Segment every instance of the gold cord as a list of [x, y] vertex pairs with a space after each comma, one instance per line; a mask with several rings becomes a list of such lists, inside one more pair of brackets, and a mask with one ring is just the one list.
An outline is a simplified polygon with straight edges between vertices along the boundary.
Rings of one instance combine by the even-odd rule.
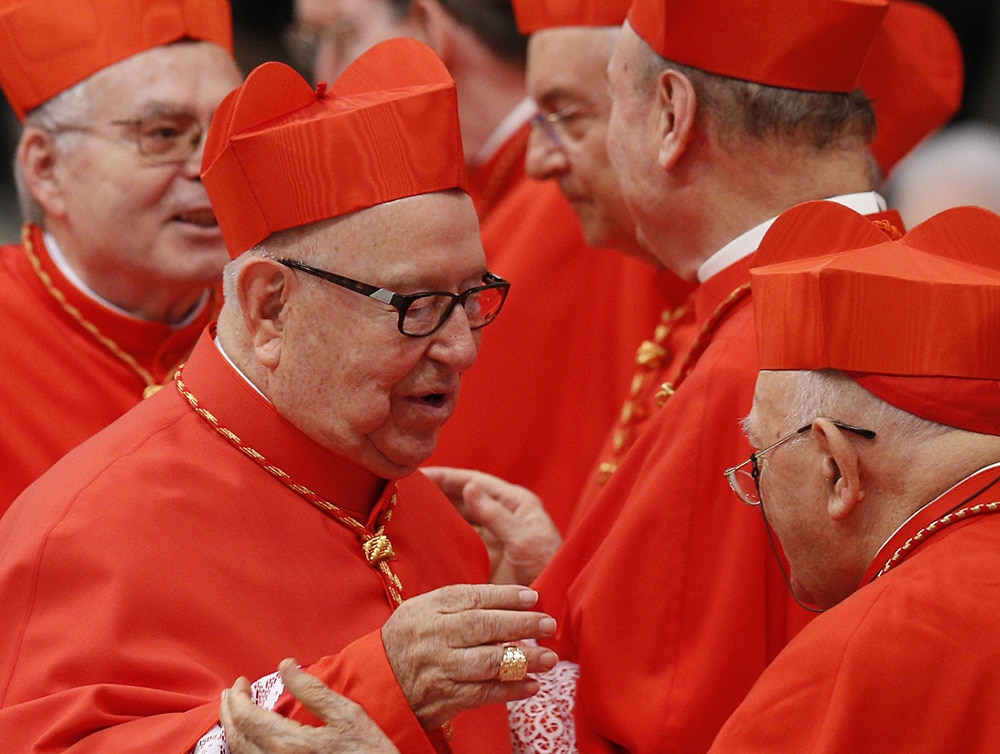
[[[688, 310], [686, 306], [671, 312], [665, 309], [652, 341], [644, 341], [637, 352], [636, 361], [638, 368], [633, 380], [629, 399], [623, 407], [613, 441], [612, 457], [600, 464], [598, 474], [598, 483], [603, 486], [617, 469], [635, 438], [635, 424], [646, 418], [647, 414], [640, 397], [645, 386], [647, 377], [660, 367], [667, 353], [662, 344]], [[655, 395], [657, 408], [661, 408], [693, 370], [701, 356], [707, 348], [722, 320], [750, 291], [750, 283], [744, 283], [736, 288], [721, 302], [707, 319], [688, 350], [673, 382], [664, 382]]]
[[284, 485], [357, 535], [361, 541], [364, 554], [369, 564], [380, 573], [386, 593], [393, 607], [401, 605], [403, 585], [388, 564], [395, 556], [391, 543], [383, 531], [390, 521], [396, 502], [396, 494], [394, 490], [377, 529], [373, 532], [338, 506], [318, 495], [305, 486], [295, 483], [284, 470], [267, 462], [266, 458], [255, 449], [247, 445], [234, 433], [221, 425], [213, 414], [199, 405], [198, 399], [189, 391], [178, 372], [174, 381], [178, 390], [198, 415], [235, 447]]
[[905, 541], [886, 562], [877, 576], [882, 576], [905, 558], [909, 552], [929, 536], [950, 525], [975, 516], [1000, 511], [1000, 500], [989, 503], [982, 503], [954, 511], [930, 523]]
[[[78, 308], [68, 301], [63, 293], [54, 283], [50, 275], [45, 271], [35, 250], [31, 235], [31, 225], [25, 225], [22, 230], [22, 245], [36, 274], [47, 291], [67, 314], [101, 345], [133, 371], [144, 383], [142, 397], [146, 398], [154, 394], [163, 387], [148, 370], [138, 363], [136, 359], [124, 350], [112, 339], [101, 332], [98, 327], [85, 318]], [[182, 365], [182, 360], [175, 369]], [[168, 370], [169, 375], [175, 370]]]

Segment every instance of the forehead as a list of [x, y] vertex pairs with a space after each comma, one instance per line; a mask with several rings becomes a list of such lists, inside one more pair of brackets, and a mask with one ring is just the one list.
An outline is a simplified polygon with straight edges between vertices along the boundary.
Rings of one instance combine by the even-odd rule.
[[530, 37], [528, 52], [527, 77], [529, 94], [537, 101], [564, 96], [589, 99], [606, 93], [606, 69], [619, 32], [618, 27], [574, 27], [538, 31]]
[[88, 95], [97, 107], [145, 111], [169, 108], [188, 110], [197, 114], [211, 114], [222, 98], [241, 83], [241, 75], [231, 55], [222, 48], [212, 43], [191, 41], [175, 43], [154, 48], [122, 60], [94, 74], [88, 81]]
[[479, 277], [485, 269], [485, 258], [480, 240], [478, 220], [471, 199], [463, 192], [455, 190], [414, 196], [385, 203], [338, 218], [314, 224], [301, 240], [316, 254], [314, 258], [344, 274], [371, 274], [373, 283], [394, 280], [419, 280], [444, 279], [452, 285]]

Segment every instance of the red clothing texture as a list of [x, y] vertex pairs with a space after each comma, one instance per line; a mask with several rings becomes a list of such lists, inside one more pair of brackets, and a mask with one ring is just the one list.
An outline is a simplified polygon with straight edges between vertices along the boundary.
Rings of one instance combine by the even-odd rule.
[[503, 196], [485, 202], [480, 196], [476, 204], [489, 210], [480, 218], [485, 252], [490, 269], [514, 284], [500, 316], [485, 332], [477, 365], [464, 376], [458, 409], [443, 429], [431, 463], [479, 469], [527, 487], [540, 496], [557, 526], [564, 531], [606, 434], [617, 416], [633, 373], [635, 348], [653, 329], [663, 307], [654, 267], [611, 250], [596, 250], [585, 244], [577, 217], [554, 181], [539, 182], [523, 174], [524, 138], [517, 161], [505, 149], [472, 176], [473, 186], [494, 185], [482, 172], [506, 167], [523, 171], [517, 182], [495, 178], [495, 186], [509, 186]]
[[650, 336], [641, 342], [633, 359], [633, 377], [619, 413], [589, 474], [580, 498], [572, 513], [569, 525], [570, 531], [601, 496], [601, 491], [648, 422], [666, 400], [665, 390], [671, 390], [679, 382], [681, 370], [686, 370], [691, 347], [699, 329], [693, 308], [688, 298], [695, 285], [683, 281], [670, 271], [660, 271], [659, 285], [663, 309], [659, 320]]
[[534, 586], [540, 591], [540, 607], [559, 620], [559, 632], [552, 644], [562, 658], [580, 663], [575, 715], [580, 751], [703, 752], [770, 660], [811, 616], [795, 604], [784, 582], [758, 512], [740, 504], [729, 488], [722, 471], [751, 452], [739, 422], [750, 410], [757, 369], [752, 307], [748, 296], [730, 297], [749, 281], [749, 258], [713, 276], [693, 293], [692, 305], [700, 338], [693, 369], [650, 420], [602, 492]]
[[[711, 752], [849, 752], [857, 754], [907, 750], [930, 754], [983, 754], [1000, 750], [1000, 721], [994, 711], [1000, 701], [1000, 674], [997, 670], [1000, 588], [1000, 515], [1000, 470], [995, 464], [967, 478], [908, 521], [878, 553], [859, 590], [810, 624], [774, 661], [720, 732]], [[968, 512], [948, 518], [928, 531], [927, 525], [957, 508]], [[919, 541], [892, 560], [898, 549], [923, 529]], [[891, 570], [877, 576], [890, 560]]]
[[[241, 675], [254, 679], [273, 673], [285, 656], [321, 668], [323, 681], [361, 703], [404, 752], [431, 752], [445, 747], [441, 734], [425, 734], [395, 681], [378, 633], [392, 609], [379, 572], [366, 562], [358, 536], [283, 484], [221, 434], [170, 384], [63, 459], [20, 498], [0, 523], [0, 725], [5, 750], [21, 752], [186, 752], [218, 721], [219, 693]], [[283, 418], [227, 364], [206, 334], [182, 371], [185, 387], [217, 422], [298, 483], [340, 506], [364, 524], [382, 515], [394, 490], [398, 499], [385, 530], [397, 554], [391, 565], [409, 597], [449, 583], [485, 581], [489, 564], [482, 543], [432, 483], [419, 473], [390, 484], [310, 441]], [[453, 752], [509, 751], [505, 708], [496, 706], [460, 715], [454, 722]]]
[[[0, 455], [5, 461], [0, 479], [0, 515], [23, 489], [64, 454], [140, 402], [147, 383], [137, 370], [81, 323], [82, 318], [135, 362], [157, 383], [163, 383], [189, 352], [212, 315], [211, 306], [205, 306], [195, 320], [180, 328], [135, 318], [110, 309], [79, 290], [60, 272], [47, 253], [40, 229], [31, 227], [28, 245], [8, 245], [0, 248], [0, 315], [8, 345], [0, 351]], [[80, 320], [68, 310], [79, 312]], [[31, 262], [36, 258], [40, 271]]]

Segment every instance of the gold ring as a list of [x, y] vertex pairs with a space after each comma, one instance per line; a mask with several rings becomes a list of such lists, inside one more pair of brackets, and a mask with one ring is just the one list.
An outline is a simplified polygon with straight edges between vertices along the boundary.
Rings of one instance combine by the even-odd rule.
[[505, 646], [500, 664], [499, 679], [502, 682], [510, 682], [523, 680], [527, 674], [527, 656], [521, 648], [514, 646]]

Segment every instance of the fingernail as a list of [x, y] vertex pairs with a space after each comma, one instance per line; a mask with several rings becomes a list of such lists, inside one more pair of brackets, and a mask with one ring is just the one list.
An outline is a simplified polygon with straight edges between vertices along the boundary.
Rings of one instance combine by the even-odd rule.
[[539, 631], [545, 636], [551, 636], [556, 632], [557, 624], [553, 618], [549, 617], [544, 617], [539, 622]]
[[537, 603], [538, 598], [538, 594], [536, 591], [529, 589], [524, 589], [519, 594], [519, 598], [522, 604], [530, 607]]
[[540, 662], [543, 668], [547, 670], [552, 669], [558, 662], [558, 656], [553, 652], [549, 651], [542, 654], [540, 658]]

